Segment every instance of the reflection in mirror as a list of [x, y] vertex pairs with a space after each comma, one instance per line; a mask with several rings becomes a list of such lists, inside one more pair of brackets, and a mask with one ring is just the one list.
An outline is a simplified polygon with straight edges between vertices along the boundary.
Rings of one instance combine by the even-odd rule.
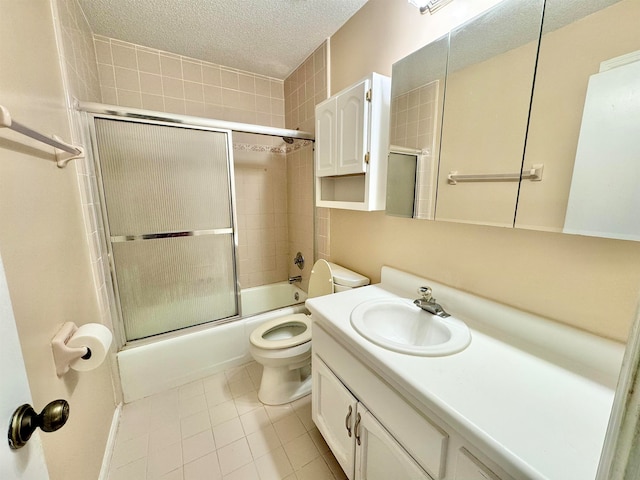
[[391, 151], [388, 158], [386, 212], [388, 215], [412, 218], [416, 204], [416, 178], [418, 155], [414, 152], [402, 153]]
[[545, 163], [545, 179], [541, 182], [522, 182], [516, 216], [515, 227], [609, 237], [640, 240], [640, 190], [638, 186], [640, 179], [640, 145], [637, 140], [640, 136], [640, 54], [640, 36], [639, 32], [640, 4], [639, 0], [573, 0], [547, 0], [524, 164]]
[[[387, 183], [387, 214], [399, 216], [412, 216], [416, 218], [433, 219], [436, 188], [436, 174], [438, 167], [439, 140], [442, 118], [442, 111], [448, 47], [448, 35], [431, 43], [394, 64], [392, 72], [390, 134], [391, 151], [408, 155], [413, 155], [417, 164], [414, 181], [408, 185], [410, 175], [404, 175], [404, 181], [400, 178], [402, 174], [392, 171], [409, 160], [397, 161], [399, 157], [390, 158], [387, 175], [394, 180]], [[406, 208], [400, 211], [395, 200], [396, 194], [404, 199], [404, 204], [408, 205], [407, 194], [411, 190], [415, 195], [412, 213]], [[388, 208], [390, 199], [392, 208]]]
[[[442, 133], [435, 220], [442, 220], [512, 227], [514, 219], [535, 67], [544, 0], [506, 0], [485, 13], [451, 32]], [[467, 175], [513, 174], [510, 180], [498, 180], [449, 183], [447, 176], [452, 172]]]

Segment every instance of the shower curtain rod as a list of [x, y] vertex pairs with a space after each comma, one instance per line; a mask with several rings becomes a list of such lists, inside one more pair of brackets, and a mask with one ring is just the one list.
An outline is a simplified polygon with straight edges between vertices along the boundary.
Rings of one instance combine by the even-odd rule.
[[[20, 123], [12, 119], [10, 113], [6, 107], [0, 105], [0, 127], [5, 127], [46, 144], [55, 148], [56, 163], [59, 168], [64, 168], [69, 161], [81, 158], [84, 158], [84, 151], [82, 147], [77, 147], [67, 143], [55, 136], [50, 137]], [[61, 150], [71, 155], [65, 157], [56, 150]]]
[[231, 130], [235, 132], [257, 134], [280, 137], [288, 137], [296, 139], [315, 141], [314, 135], [309, 132], [243, 123], [197, 117], [193, 116], [160, 112], [134, 108], [117, 106], [90, 102], [77, 102], [75, 106], [77, 110], [84, 111], [89, 113], [114, 115], [133, 118], [152, 120], [198, 126]]

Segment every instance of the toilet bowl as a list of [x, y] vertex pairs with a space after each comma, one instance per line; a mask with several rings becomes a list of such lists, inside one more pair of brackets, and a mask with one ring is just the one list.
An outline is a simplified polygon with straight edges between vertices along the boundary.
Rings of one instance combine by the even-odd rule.
[[[311, 392], [311, 317], [302, 313], [280, 317], [266, 322], [256, 328], [250, 335], [250, 352], [255, 361], [263, 365], [263, 372], [258, 397], [263, 404], [278, 405], [290, 402]], [[325, 295], [369, 284], [369, 279], [338, 265], [319, 259], [313, 266], [309, 282], [308, 298]]]

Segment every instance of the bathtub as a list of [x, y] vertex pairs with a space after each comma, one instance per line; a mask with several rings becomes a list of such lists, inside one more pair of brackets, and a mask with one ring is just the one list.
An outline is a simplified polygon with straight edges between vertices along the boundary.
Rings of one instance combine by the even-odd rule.
[[235, 321], [215, 325], [194, 327], [148, 343], [125, 348], [117, 354], [118, 364], [124, 400], [127, 403], [203, 378], [234, 366], [242, 365], [252, 360], [249, 350], [249, 335], [261, 323], [280, 316], [296, 313], [305, 312], [304, 303], [307, 294], [299, 288], [286, 282], [273, 284], [241, 290], [241, 304], [242, 318]]

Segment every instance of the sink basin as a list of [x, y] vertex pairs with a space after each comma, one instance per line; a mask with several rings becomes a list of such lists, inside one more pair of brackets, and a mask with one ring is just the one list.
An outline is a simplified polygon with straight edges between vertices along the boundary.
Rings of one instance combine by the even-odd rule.
[[467, 326], [461, 321], [453, 317], [443, 318], [431, 314], [414, 305], [411, 300], [400, 298], [368, 300], [353, 309], [350, 319], [352, 326], [363, 337], [379, 346], [392, 351], [419, 356], [443, 356], [460, 352], [468, 346], [471, 340], [471, 335]]

